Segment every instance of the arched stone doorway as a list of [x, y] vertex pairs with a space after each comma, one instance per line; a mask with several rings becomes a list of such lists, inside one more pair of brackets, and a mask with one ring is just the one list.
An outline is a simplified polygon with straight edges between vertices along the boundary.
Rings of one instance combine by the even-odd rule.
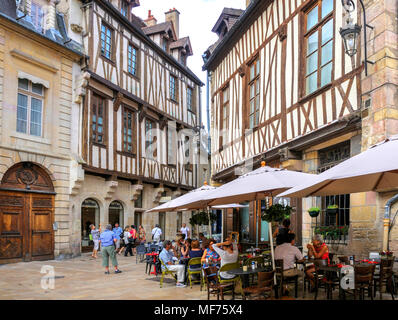
[[124, 209], [122, 204], [118, 201], [113, 201], [109, 206], [109, 217], [108, 215], [109, 225], [110, 223], [113, 227], [117, 222], [124, 230]]
[[0, 264], [35, 260], [46, 260], [54, 258], [54, 233], [53, 229], [54, 217], [54, 201], [55, 193], [51, 178], [45, 170], [36, 164], [29, 162], [21, 162], [9, 168], [3, 177], [0, 186]]
[[91, 198], [87, 198], [89, 199], [84, 200], [81, 207], [81, 230], [82, 248], [82, 252], [86, 252], [92, 250], [93, 244], [91, 243], [89, 235], [90, 235], [91, 231], [89, 227], [93, 223], [98, 229], [100, 221], [100, 208], [97, 201]]

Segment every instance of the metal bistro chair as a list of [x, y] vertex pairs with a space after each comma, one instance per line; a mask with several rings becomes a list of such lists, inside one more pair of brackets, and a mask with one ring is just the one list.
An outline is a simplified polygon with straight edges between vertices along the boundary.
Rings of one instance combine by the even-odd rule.
[[145, 245], [138, 245], [136, 248], [136, 265], [138, 262], [138, 257], [140, 257], [140, 262], [143, 262], [145, 259], [145, 255], [147, 252]]
[[236, 263], [231, 263], [223, 265], [219, 270], [218, 275], [218, 279], [220, 284], [224, 284], [233, 283], [234, 286], [232, 287], [234, 288], [236, 284], [240, 282], [240, 277], [238, 276], [236, 276], [230, 279], [222, 279], [220, 275], [221, 272], [227, 272], [227, 271], [240, 268], [240, 266], [239, 262], [234, 262]]
[[381, 259], [380, 264], [380, 273], [376, 275], [374, 275], [374, 296], [376, 296], [376, 292], [377, 286], [379, 287], [380, 295], [380, 300], [382, 300], [382, 292], [383, 284], [387, 285], [386, 286], [387, 291], [389, 291], [393, 300], [395, 300], [394, 295], [395, 291], [394, 274], [393, 269], [395, 256], [391, 259]]
[[151, 244], [149, 247], [149, 252], [158, 252], [159, 250], [159, 246], [156, 244]]
[[355, 289], [354, 290], [354, 298], [356, 301], [357, 291], [361, 292], [360, 293], [360, 297], [364, 300], [364, 289], [367, 288], [370, 296], [373, 301], [373, 296], [372, 287], [374, 279], [375, 264], [372, 265], [355, 265], [354, 268]]
[[[197, 283], [199, 282], [201, 286], [200, 289], [201, 291], [202, 289], [202, 274], [201, 261], [201, 257], [196, 257], [198, 258], [192, 258], [188, 261], [188, 265], [187, 270], [190, 286], [192, 289], [192, 282]], [[199, 275], [199, 280], [192, 280], [192, 275]], [[200, 265], [200, 267], [192, 268], [193, 265]]]
[[171, 275], [177, 282], [177, 278], [176, 271], [169, 270], [160, 257], [159, 256], [159, 260], [161, 264], [162, 268], [161, 267], [162, 275], [160, 281], [160, 288], [162, 288], [164, 277], [167, 275]]

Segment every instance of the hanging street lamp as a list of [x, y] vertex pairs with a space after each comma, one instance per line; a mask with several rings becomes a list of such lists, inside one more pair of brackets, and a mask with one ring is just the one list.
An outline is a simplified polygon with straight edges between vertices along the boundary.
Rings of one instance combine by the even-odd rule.
[[[348, 15], [345, 26], [340, 29], [340, 34], [343, 39], [345, 49], [345, 53], [351, 57], [357, 53], [358, 49], [358, 45], [361, 28], [358, 24], [353, 24], [353, 19], [350, 14], [355, 10], [355, 5], [353, 0], [342, 0], [342, 4]], [[364, 29], [364, 44], [365, 66], [365, 74], [367, 77], [367, 64], [369, 63], [374, 64], [374, 62], [367, 60], [367, 40], [366, 27], [373, 29], [374, 28], [366, 23], [366, 19], [365, 8], [362, 0], [358, 0], [362, 6]]]

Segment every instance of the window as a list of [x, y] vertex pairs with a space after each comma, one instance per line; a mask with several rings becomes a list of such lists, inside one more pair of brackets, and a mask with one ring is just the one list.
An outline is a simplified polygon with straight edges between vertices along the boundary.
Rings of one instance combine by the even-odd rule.
[[137, 76], [137, 50], [134, 46], [130, 45], [128, 47], [128, 72], [133, 75], [136, 76]]
[[104, 126], [106, 110], [105, 99], [97, 95], [93, 94], [92, 99], [91, 121], [92, 135], [92, 142], [94, 143], [105, 144], [104, 130]]
[[229, 133], [229, 103], [230, 97], [229, 86], [222, 91], [222, 106], [221, 115], [222, 113], [221, 122], [222, 120], [221, 126], [221, 130], [222, 134], [220, 142], [220, 146], [223, 146], [223, 144], [228, 142], [229, 138], [228, 131]]
[[260, 62], [258, 58], [249, 66], [250, 71], [249, 86], [249, 128], [253, 128], [258, 126], [259, 122], [260, 108]]
[[143, 199], [143, 192], [141, 189], [139, 192], [139, 197], [138, 195], [137, 200], [135, 200], [134, 204], [135, 208], [142, 208], [143, 206], [142, 207]]
[[175, 76], [171, 75], [170, 76], [170, 99], [176, 102], [179, 100], [177, 100], [178, 94], [178, 87], [177, 78]]
[[193, 112], [197, 111], [195, 109], [193, 97], [193, 89], [189, 87], [187, 89], [187, 107], [188, 111]]
[[123, 151], [126, 152], [135, 154], [136, 152], [135, 144], [133, 139], [137, 138], [136, 137], [135, 132], [135, 113], [129, 109], [124, 107], [123, 112]]
[[145, 153], [147, 158], [154, 159], [156, 156], [155, 152], [155, 148], [156, 138], [154, 133], [155, 127], [155, 126], [154, 122], [148, 119], [146, 119], [145, 124]]
[[[331, 226], [339, 228], [349, 226], [350, 218], [350, 194], [345, 194], [343, 195], [334, 195], [321, 197], [321, 211], [322, 213], [320, 217], [321, 221], [321, 226]], [[350, 158], [350, 142], [349, 141], [318, 151], [320, 165], [318, 169], [318, 173], [321, 173], [347, 159]], [[326, 207], [334, 204], [338, 205], [338, 214], [334, 217], [326, 215]]]
[[334, 33], [333, 8], [334, 4], [333, 0], [324, 0], [319, 2], [306, 13], [306, 17], [305, 50], [305, 96], [328, 84], [332, 81]]
[[36, 136], [42, 136], [42, 122], [43, 110], [44, 88], [41, 84], [32, 83], [32, 82], [26, 79], [18, 79], [17, 123], [16, 128], [17, 132], [19, 132]]
[[176, 140], [177, 142], [176, 134], [176, 129], [172, 127], [169, 126], [167, 129], [167, 164], [170, 165], [175, 165], [176, 163]]
[[163, 37], [161, 41], [162, 43], [161, 42], [162, 46], [162, 49], [166, 52], [168, 52], [168, 41], [167, 39]]
[[107, 58], [110, 59], [112, 58], [112, 31], [109, 27], [104, 24], [102, 24], [101, 29], [101, 54]]
[[33, 24], [36, 27], [37, 31], [38, 29], [41, 33], [43, 24], [44, 17], [44, 13], [42, 8], [43, 7], [38, 4], [34, 2], [32, 2], [31, 5], [31, 14], [30, 14]]
[[126, 0], [121, 0], [121, 7], [120, 11], [124, 17], [128, 18], [129, 6]]

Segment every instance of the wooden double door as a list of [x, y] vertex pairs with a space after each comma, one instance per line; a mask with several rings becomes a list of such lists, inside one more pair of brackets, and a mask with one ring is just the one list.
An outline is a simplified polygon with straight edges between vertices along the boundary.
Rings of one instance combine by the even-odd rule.
[[46, 260], [54, 258], [54, 236], [53, 231], [54, 199], [54, 195], [38, 194], [34, 193], [20, 192], [0, 191], [0, 264], [17, 262], [21, 261]]

